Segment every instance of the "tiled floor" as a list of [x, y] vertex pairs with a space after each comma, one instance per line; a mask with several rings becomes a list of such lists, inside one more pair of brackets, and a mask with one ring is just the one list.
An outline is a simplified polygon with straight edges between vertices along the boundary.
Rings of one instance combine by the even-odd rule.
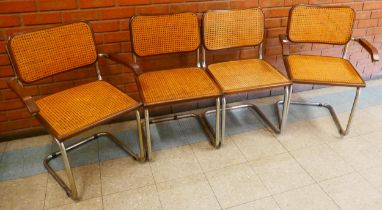
[[[196, 120], [188, 119], [158, 124], [152, 127], [154, 155], [151, 162], [141, 163], [134, 161], [107, 139], [99, 139], [78, 150], [69, 153], [81, 200], [77, 203], [68, 198], [56, 182], [47, 174], [42, 165], [42, 157], [57, 148], [51, 144], [50, 136], [43, 136], [0, 143], [0, 209], [174, 209], [335, 209], [382, 209], [382, 80], [369, 82], [368, 86], [363, 92], [359, 108], [349, 136], [341, 139], [331, 118], [326, 110], [298, 107], [291, 107], [288, 123], [284, 133], [280, 135], [273, 134], [248, 110], [234, 111], [227, 115], [227, 136], [224, 146], [218, 150], [211, 147]], [[317, 90], [294, 94], [294, 99], [322, 101], [332, 103], [340, 114], [340, 118], [345, 122], [354, 93], [342, 88], [326, 88]], [[135, 131], [133, 122], [127, 122], [96, 128], [113, 132], [122, 138], [129, 137], [126, 142], [131, 145], [135, 145]], [[269, 114], [273, 114], [270, 106], [278, 97], [253, 100]], [[61, 159], [51, 163], [63, 175]]]

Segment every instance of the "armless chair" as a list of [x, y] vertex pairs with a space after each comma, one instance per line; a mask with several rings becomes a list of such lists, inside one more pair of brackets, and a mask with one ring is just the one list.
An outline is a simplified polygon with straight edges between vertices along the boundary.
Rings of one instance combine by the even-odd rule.
[[[219, 147], [220, 143], [220, 97], [221, 93], [218, 87], [210, 77], [207, 72], [200, 68], [199, 50], [200, 44], [200, 33], [197, 15], [192, 13], [181, 13], [179, 14], [148, 16], [137, 16], [133, 17], [130, 23], [131, 39], [134, 63], [125, 62], [125, 64], [139, 73], [138, 77], [138, 86], [143, 102], [145, 117], [145, 128], [147, 151], [147, 156], [149, 160], [152, 158], [151, 146], [150, 123], [160, 122], [188, 117], [196, 117], [202, 125], [204, 130], [208, 135], [213, 146]], [[174, 115], [169, 117], [149, 118], [149, 111], [152, 107], [208, 98], [216, 99], [216, 112], [215, 133], [206, 120], [198, 114]], [[195, 67], [189, 67], [161, 70], [146, 72], [142, 72], [137, 63], [137, 57], [142, 57], [185, 52], [194, 52], [196, 56], [195, 63]], [[110, 59], [122, 60], [114, 56]]]
[[[365, 39], [352, 38], [352, 31], [355, 15], [354, 9], [347, 7], [327, 7], [299, 5], [292, 8], [289, 15], [289, 21], [287, 31], [287, 35], [280, 35], [280, 40], [283, 46], [283, 56], [288, 74], [293, 83], [300, 84], [326, 85], [351, 87], [356, 89], [355, 97], [346, 128], [343, 128], [332, 106], [326, 103], [306, 102], [296, 102], [292, 101], [291, 104], [313, 106], [324, 107], [329, 110], [339, 130], [340, 134], [344, 136], [348, 134], [361, 90], [366, 86], [365, 82], [353, 66], [347, 59], [347, 53], [351, 40], [359, 42], [371, 55], [372, 62], [379, 60], [378, 50]], [[290, 55], [288, 46], [292, 43], [318, 43], [344, 46], [343, 54], [342, 58], [324, 56], [302, 55]]]
[[[72, 199], [79, 199], [75, 182], [67, 154], [70, 151], [101, 136], [106, 136], [137, 160], [144, 160], [144, 150], [139, 112], [137, 110], [142, 105], [128, 96], [112, 85], [102, 80], [97, 60], [98, 60], [93, 34], [89, 25], [81, 22], [27, 33], [19, 33], [11, 36], [7, 43], [7, 51], [12, 63], [16, 76], [7, 83], [25, 104], [29, 111], [47, 130], [54, 138], [60, 150], [48, 156], [44, 161], [44, 165], [53, 177]], [[24, 92], [23, 84], [29, 84], [54, 75], [81, 67], [95, 64], [98, 80], [71, 88], [36, 100]], [[133, 110], [136, 110], [136, 115], [140, 153], [136, 154], [121, 141], [108, 132], [97, 133], [72, 145], [64, 145], [65, 141], [85, 131], [120, 115]], [[69, 184], [65, 183], [49, 165], [49, 160], [62, 156]]]
[[[288, 109], [288, 102], [283, 108], [283, 113], [281, 117], [278, 113], [279, 121], [279, 125], [275, 126], [255, 104], [245, 104], [226, 108], [226, 101], [225, 96], [243, 92], [255, 91], [280, 87], [284, 87], [284, 100], [289, 102], [289, 96], [291, 84], [289, 79], [263, 59], [264, 23], [264, 16], [262, 11], [257, 8], [243, 10], [209, 11], [203, 15], [203, 28], [204, 46], [208, 51], [212, 51], [231, 48], [246, 47], [253, 47], [258, 46], [259, 52], [259, 58], [253, 59], [233, 61], [209, 64], [207, 69], [223, 91], [222, 104], [222, 142], [224, 139], [226, 109], [251, 108], [258, 113], [261, 118], [271, 127], [274, 132], [280, 133], [287, 119]], [[204, 67], [206, 67], [206, 50], [203, 49], [202, 53]]]

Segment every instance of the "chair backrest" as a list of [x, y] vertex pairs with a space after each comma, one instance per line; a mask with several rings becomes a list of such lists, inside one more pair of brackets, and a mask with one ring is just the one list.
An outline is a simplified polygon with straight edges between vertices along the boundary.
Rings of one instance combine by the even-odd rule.
[[149, 16], [136, 16], [132, 19], [130, 24], [132, 48], [135, 54], [139, 56], [148, 56], [173, 53], [190, 52], [197, 50], [200, 45], [200, 35], [197, 15], [193, 13], [182, 13], [178, 14]]
[[81, 22], [26, 33], [14, 34], [9, 40], [7, 44], [8, 51], [17, 74], [22, 82], [29, 83], [66, 71], [90, 64], [95, 63], [97, 56], [92, 30], [88, 24]]
[[214, 50], [238, 47], [253, 46], [260, 44], [263, 40], [264, 36], [264, 13], [258, 8], [252, 8], [254, 9], [238, 10], [232, 10], [210, 11], [206, 12], [203, 17], [203, 35], [205, 47], [209, 50]]
[[344, 45], [351, 39], [352, 31], [355, 15], [355, 13], [353, 9], [349, 7], [329, 7], [307, 6], [300, 5], [295, 7], [290, 11], [288, 27], [288, 36], [291, 41], [301, 43], [318, 43], [331, 44]]

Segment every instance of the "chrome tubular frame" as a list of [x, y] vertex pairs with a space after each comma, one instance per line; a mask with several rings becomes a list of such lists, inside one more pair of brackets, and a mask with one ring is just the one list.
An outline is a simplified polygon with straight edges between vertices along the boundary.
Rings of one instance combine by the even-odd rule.
[[[178, 115], [174, 114], [169, 115], [150, 118], [149, 115], [149, 111], [146, 107], [144, 111], [145, 115], [144, 125], [145, 131], [146, 146], [147, 156], [147, 160], [152, 160], [152, 153], [150, 125], [151, 124], [169, 121], [187, 118], [196, 118], [202, 127], [204, 132], [206, 133], [208, 137], [210, 142], [215, 148], [219, 148], [221, 144], [220, 139], [220, 128], [221, 124], [220, 115], [216, 115], [215, 128], [216, 132], [214, 132], [212, 127], [207, 120], [206, 115], [202, 114], [203, 115], [193, 113], [187, 114]], [[221, 112], [220, 105], [220, 98], [216, 98], [216, 110], [213, 111], [219, 113]]]
[[[106, 132], [101, 132], [86, 138], [77, 143], [65, 147], [64, 143], [54, 138], [55, 142], [59, 145], [60, 150], [49, 155], [43, 161], [44, 165], [48, 172], [58, 183], [66, 192], [67, 196], [72, 198], [74, 200], [78, 200], [79, 198], [76, 186], [74, 177], [71, 168], [67, 154], [70, 151], [102, 136], [106, 136], [125, 151], [129, 154], [136, 160], [143, 161], [145, 160], [144, 145], [143, 146], [142, 131], [139, 111], [136, 111], [136, 117], [138, 132], [138, 141], [140, 152], [139, 154], [135, 154], [129, 147], [116, 137], [110, 133]], [[62, 156], [67, 177], [69, 186], [65, 183], [53, 169], [48, 162], [60, 156]]]
[[[244, 104], [233, 106], [231, 106], [227, 107], [226, 102], [226, 98], [222, 96], [222, 112], [221, 135], [220, 144], [224, 144], [225, 134], [225, 129], [226, 111], [229, 110], [248, 108], [258, 114], [263, 121], [270, 127], [272, 131], [278, 134], [280, 134], [282, 131], [285, 124], [286, 123], [288, 114], [290, 101], [291, 97], [290, 93], [292, 92], [292, 87], [291, 85], [289, 86], [285, 86], [284, 89], [284, 100], [288, 102], [285, 104], [287, 105], [283, 106], [283, 110], [282, 115], [278, 112], [277, 113], [278, 117], [280, 114], [279, 121], [279, 125], [274, 125], [266, 116], [260, 109], [257, 105], [253, 104]], [[203, 113], [205, 119], [209, 114], [213, 113], [217, 113], [216, 112], [215, 110], [209, 110]]]
[[[346, 136], [349, 132], [356, 108], [359, 98], [361, 90], [361, 88], [357, 87], [355, 96], [351, 110], [345, 130], [344, 128], [343, 128], [334, 108], [329, 104], [317, 102], [304, 102], [294, 101], [290, 102], [291, 104], [296, 105], [310, 106], [323, 107], [327, 109], [330, 113], [339, 131], [339, 132], [342, 136]], [[277, 109], [278, 110], [279, 110], [278, 106], [284, 103], [284, 101], [280, 101], [276, 103]], [[280, 114], [278, 114], [278, 115], [280, 119]]]

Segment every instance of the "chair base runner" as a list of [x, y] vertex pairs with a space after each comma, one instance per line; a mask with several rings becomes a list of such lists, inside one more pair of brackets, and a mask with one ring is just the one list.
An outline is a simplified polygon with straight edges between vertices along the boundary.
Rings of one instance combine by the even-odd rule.
[[[198, 114], [192, 113], [179, 115], [175, 114], [164, 116], [154, 117], [150, 118], [148, 109], [145, 109], [145, 121], [141, 123], [144, 124], [146, 144], [147, 157], [147, 161], [152, 159], [151, 138], [150, 129], [146, 129], [150, 127], [150, 124], [154, 124], [156, 123], [175, 120], [187, 118], [195, 118], [200, 122], [198, 123], [202, 126], [203, 130], [207, 135], [212, 146], [216, 148], [220, 148], [221, 144], [220, 137], [220, 128], [221, 124], [220, 119], [220, 115], [216, 115], [216, 124], [215, 126], [216, 132], [214, 132], [213, 127], [209, 124], [205, 114]], [[215, 113], [217, 109], [217, 111], [220, 112], [220, 98], [216, 98], [216, 108]], [[148, 121], [146, 120], [149, 119]]]
[[[351, 112], [349, 116], [347, 124], [345, 130], [342, 126], [337, 114], [336, 114], [335, 110], [330, 104], [318, 102], [308, 102], [292, 101], [289, 103], [295, 105], [310, 106], [323, 107], [327, 109], [330, 113], [339, 131], [340, 135], [345, 136], [348, 134], [351, 126], [352, 120], [354, 116], [355, 110], [358, 103], [359, 98], [361, 90], [358, 86], [356, 92], [356, 93], [352, 107]], [[279, 109], [279, 106], [285, 102], [283, 101], [278, 101], [276, 104], [279, 120], [281, 116]]]
[[[242, 104], [240, 105], [227, 107], [225, 97], [223, 97], [222, 100], [222, 116], [221, 135], [220, 144], [224, 144], [225, 134], [225, 126], [226, 110], [231, 110], [248, 108], [258, 114], [263, 121], [270, 127], [272, 131], [278, 134], [280, 134], [281, 133], [286, 122], [289, 108], [289, 103], [285, 104], [287, 105], [283, 107], [283, 112], [282, 116], [279, 117], [279, 124], [278, 126], [273, 124], [260, 109], [259, 107], [254, 104]], [[289, 102], [291, 97], [290, 97], [292, 90], [292, 86], [285, 86], [284, 89], [284, 101], [285, 99], [288, 103]], [[206, 118], [208, 114], [215, 113], [217, 112], [214, 110], [209, 110], [205, 112], [204, 113], [204, 117]], [[277, 110], [278, 116], [279, 114], [279, 110]]]
[[[61, 152], [60, 150], [47, 156], [43, 161], [44, 165], [48, 172], [58, 183], [65, 191], [68, 197], [70, 197], [74, 200], [78, 200], [78, 195], [75, 184], [73, 176], [66, 153], [74, 149], [92, 141], [100, 137], [105, 136], [109, 137], [114, 143], [120, 147], [135, 159], [141, 161], [145, 160], [144, 155], [144, 151], [140, 149], [140, 154], [135, 154], [129, 147], [116, 137], [110, 133], [106, 132], [101, 132], [86, 138], [79, 142], [71, 145], [65, 148], [64, 144], [55, 139], [57, 144], [59, 144]], [[70, 187], [65, 183], [53, 169], [49, 164], [50, 161], [62, 155], [64, 160], [65, 169], [67, 173]], [[139, 142], [140, 146], [144, 144], [140, 138]]]

